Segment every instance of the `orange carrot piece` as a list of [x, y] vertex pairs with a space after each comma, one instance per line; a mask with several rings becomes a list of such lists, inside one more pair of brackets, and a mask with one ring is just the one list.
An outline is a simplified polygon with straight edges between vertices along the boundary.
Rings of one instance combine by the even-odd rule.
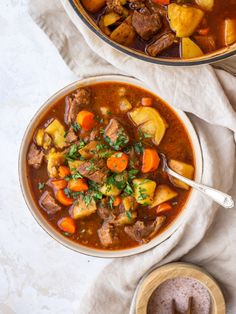
[[78, 124], [80, 125], [83, 130], [88, 131], [92, 129], [95, 125], [96, 123], [95, 119], [95, 115], [91, 112], [84, 110], [83, 110], [79, 112], [76, 119]]
[[77, 179], [73, 180], [75, 179], [70, 180], [68, 186], [70, 190], [78, 192], [83, 191], [87, 191], [88, 189], [89, 188], [87, 183], [85, 179], [78, 178], [80, 179]]
[[205, 36], [209, 34], [209, 29], [210, 31], [209, 27], [200, 29], [197, 31], [199, 35]]
[[165, 5], [170, 4], [170, 0], [152, 0], [152, 2], [156, 4]]
[[53, 187], [54, 188], [58, 190], [59, 190], [63, 189], [67, 187], [68, 183], [66, 180], [62, 179], [54, 179], [56, 180], [51, 180], [50, 182]]
[[59, 175], [61, 178], [65, 178], [65, 177], [70, 175], [71, 173], [70, 169], [68, 168], [70, 167], [64, 166], [60, 166], [58, 170], [59, 174]]
[[65, 217], [61, 218], [58, 222], [58, 227], [65, 232], [67, 232], [71, 234], [74, 234], [76, 230], [76, 225], [74, 220], [70, 217]]
[[119, 172], [123, 172], [126, 168], [128, 164], [128, 157], [125, 153], [121, 152], [118, 152], [114, 154], [107, 159], [107, 166], [111, 171], [121, 173]]
[[69, 206], [73, 204], [73, 200], [72, 198], [68, 198], [65, 193], [64, 190], [59, 190], [56, 194], [56, 199], [62, 204], [66, 206]]
[[142, 106], [149, 107], [153, 105], [153, 99], [148, 97], [145, 97], [141, 99], [141, 102]]
[[157, 207], [156, 212], [158, 214], [159, 214], [167, 212], [171, 210], [172, 209], [172, 205], [168, 202], [166, 202], [161, 204]]
[[118, 196], [116, 197], [115, 198], [113, 204], [113, 206], [119, 206], [119, 205], [121, 202], [121, 198], [122, 197]]
[[151, 172], [157, 170], [158, 167], [160, 162], [160, 158], [159, 158], [158, 154], [155, 149], [147, 148], [149, 149], [145, 149], [143, 153], [142, 164], [142, 172], [145, 173]]

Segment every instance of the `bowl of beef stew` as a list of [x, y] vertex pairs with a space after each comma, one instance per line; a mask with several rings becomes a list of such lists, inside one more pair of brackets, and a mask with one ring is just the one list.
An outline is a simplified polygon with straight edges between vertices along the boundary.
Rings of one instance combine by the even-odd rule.
[[71, 18], [79, 17], [92, 31], [106, 42], [115, 48], [127, 54], [142, 60], [163, 65], [184, 66], [213, 63], [236, 54], [236, 0], [172, 0], [97, 0], [93, 1], [89, 0], [64, 0], [62, 2]]
[[159, 154], [161, 152], [167, 156], [170, 166], [176, 171], [187, 177], [200, 181], [202, 168], [201, 151], [197, 136], [191, 123], [185, 114], [171, 107], [140, 81], [122, 76], [103, 76], [87, 79], [73, 83], [52, 96], [37, 112], [30, 123], [23, 138], [19, 160], [19, 174], [22, 191], [26, 202], [36, 220], [48, 234], [65, 246], [84, 254], [103, 257], [122, 257], [142, 252], [157, 245], [169, 237], [187, 218], [191, 211], [191, 205], [195, 202], [196, 192], [181, 182], [169, 177], [162, 170]]

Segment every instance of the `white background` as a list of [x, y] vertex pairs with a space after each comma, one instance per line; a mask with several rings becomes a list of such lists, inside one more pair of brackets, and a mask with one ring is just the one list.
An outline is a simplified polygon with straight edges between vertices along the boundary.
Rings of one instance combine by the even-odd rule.
[[[75, 75], [69, 70], [53, 45], [46, 36], [34, 23], [26, 12], [26, 0], [0, 0], [0, 148], [0, 281], [0, 314], [7, 314], [44, 314], [77, 313], [78, 304], [92, 281], [101, 270], [110, 261], [95, 258], [91, 258], [81, 255], [63, 247], [48, 236], [36, 223], [25, 205], [19, 186], [17, 169], [18, 153], [22, 136], [30, 119], [44, 101], [57, 90], [76, 79]], [[236, 235], [234, 224], [236, 214], [233, 210], [228, 218], [232, 220], [232, 224], [228, 221], [228, 230], [217, 232], [209, 232], [202, 245], [215, 247], [216, 256], [198, 256], [198, 247], [190, 254], [187, 260], [198, 263], [200, 260], [210, 272], [213, 264], [216, 276], [220, 278], [220, 266], [214, 264], [214, 257], [222, 255], [222, 264], [228, 270], [229, 274], [235, 277], [235, 273], [228, 262], [232, 256], [232, 247], [235, 247]], [[220, 224], [221, 218], [225, 213], [221, 210], [217, 215], [214, 227]], [[232, 240], [232, 245], [225, 247], [229, 235]], [[229, 286], [225, 289], [232, 294], [235, 288]], [[222, 165], [227, 168], [233, 165]], [[231, 191], [236, 197], [236, 191]], [[235, 313], [233, 308], [230, 313]]]
[[0, 287], [0, 313], [8, 314], [13, 313], [22, 314], [75, 313], [82, 296], [91, 282], [98, 273], [109, 261], [80, 255], [60, 245], [52, 239], [38, 226], [25, 205], [19, 186], [17, 169], [18, 153], [22, 137], [28, 122], [39, 107], [48, 97], [58, 90], [76, 79], [75, 75], [69, 70], [53, 45], [46, 36], [34, 23], [26, 12], [26, 1], [8, 0], [0, 0], [0, 141], [1, 145], [0, 160]]

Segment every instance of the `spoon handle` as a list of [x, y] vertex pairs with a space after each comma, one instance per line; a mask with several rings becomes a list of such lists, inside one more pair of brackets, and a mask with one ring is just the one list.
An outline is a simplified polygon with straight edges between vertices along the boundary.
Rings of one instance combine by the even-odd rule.
[[234, 202], [231, 196], [227, 194], [212, 188], [195, 182], [180, 175], [168, 168], [167, 172], [173, 177], [180, 180], [185, 183], [203, 193], [207, 195], [211, 198], [216, 202], [225, 208], [233, 208], [234, 206]]

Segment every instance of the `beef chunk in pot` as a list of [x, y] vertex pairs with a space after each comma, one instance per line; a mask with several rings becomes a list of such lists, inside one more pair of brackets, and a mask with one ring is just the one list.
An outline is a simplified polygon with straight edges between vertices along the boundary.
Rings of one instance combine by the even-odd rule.
[[167, 9], [162, 5], [154, 3], [152, 0], [145, 0], [145, 4], [148, 9], [149, 9], [151, 13], [157, 13], [162, 16], [166, 18], [167, 13]]
[[54, 214], [62, 209], [61, 206], [58, 205], [55, 200], [52, 196], [48, 191], [45, 191], [42, 195], [39, 201], [39, 203], [43, 209], [48, 213], [46, 214]]
[[129, 5], [131, 9], [135, 10], [136, 9], [140, 9], [145, 7], [145, 0], [129, 0], [130, 5]]
[[81, 107], [85, 107], [89, 106], [91, 97], [90, 93], [87, 89], [83, 88], [79, 88], [72, 96], [67, 96], [65, 100], [66, 104], [64, 119], [66, 124], [68, 124], [68, 125], [75, 122], [78, 112], [83, 108]]
[[105, 222], [100, 229], [97, 230], [100, 241], [103, 246], [107, 247], [115, 243], [116, 242], [116, 238], [114, 232], [114, 228], [109, 222]]
[[172, 33], [168, 33], [163, 35], [159, 38], [153, 43], [147, 47], [147, 50], [148, 54], [154, 57], [161, 53], [163, 51], [173, 45], [175, 39], [175, 35]]
[[28, 164], [36, 169], [39, 169], [42, 164], [44, 155], [42, 151], [35, 145], [37, 144], [32, 143], [29, 150], [27, 158], [28, 162]]
[[106, 199], [103, 199], [99, 204], [98, 209], [97, 207], [97, 212], [100, 217], [104, 220], [108, 219], [109, 217], [110, 219], [111, 214], [111, 210], [109, 208], [108, 201], [107, 203]]
[[124, 147], [129, 141], [129, 137], [126, 133], [124, 128], [123, 127], [116, 119], [111, 119], [111, 120], [107, 127], [106, 126], [104, 137], [106, 141], [110, 144], [110, 146], [117, 150], [118, 150]]
[[78, 139], [78, 138], [72, 127], [70, 127], [69, 130], [66, 135], [66, 142], [68, 143], [72, 143], [77, 141]]
[[80, 174], [85, 177], [99, 184], [103, 184], [107, 180], [108, 174], [108, 170], [106, 167], [105, 161], [101, 159], [102, 160], [91, 160], [83, 162], [77, 169]]
[[163, 224], [165, 220], [165, 218], [164, 216], [160, 216], [152, 223], [148, 225], [145, 225], [143, 221], [138, 221], [132, 226], [126, 226], [124, 229], [127, 234], [134, 240], [138, 242], [143, 243], [148, 242], [148, 238], [149, 239], [160, 229]]
[[154, 35], [161, 29], [162, 25], [161, 17], [158, 13], [154, 13], [150, 14], [151, 13], [147, 10], [146, 10], [142, 12], [134, 11], [132, 18], [132, 25], [139, 36], [145, 40], [147, 40], [151, 39], [153, 35]]

